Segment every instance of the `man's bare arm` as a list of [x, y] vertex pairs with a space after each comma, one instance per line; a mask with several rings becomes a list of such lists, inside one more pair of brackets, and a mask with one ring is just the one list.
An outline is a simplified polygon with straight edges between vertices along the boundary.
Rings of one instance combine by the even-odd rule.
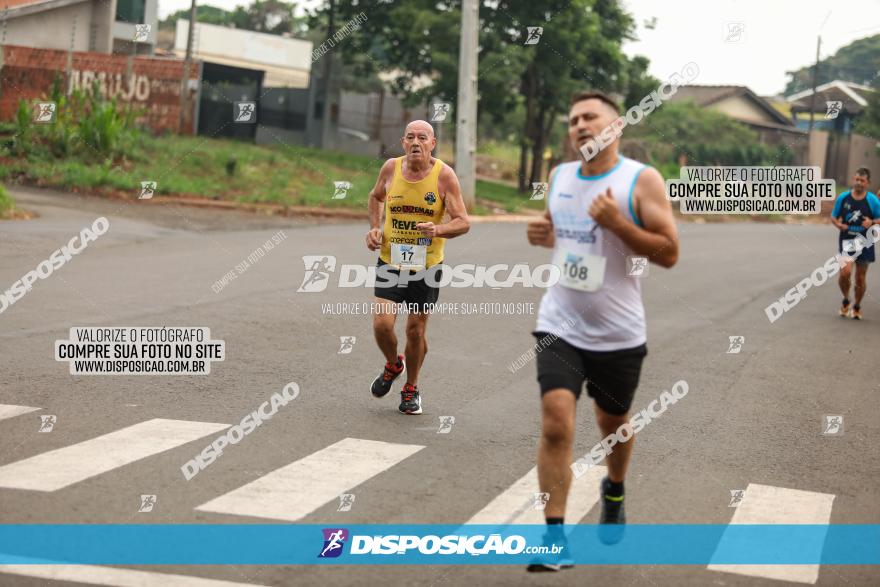
[[388, 180], [393, 175], [395, 160], [390, 158], [383, 165], [381, 169], [374, 188], [370, 191], [368, 206], [370, 225], [370, 229], [381, 228], [382, 214], [386, 197], [386, 184]]
[[643, 228], [620, 217], [623, 221], [608, 227], [636, 253], [647, 257], [651, 261], [664, 267], [672, 267], [678, 261], [679, 244], [676, 226], [671, 203], [666, 197], [665, 183], [661, 174], [654, 168], [648, 167], [639, 175], [633, 196], [637, 215], [641, 220]]
[[[555, 247], [555, 233], [552, 222], [552, 216], [550, 212], [549, 205], [550, 189], [548, 189], [545, 199], [546, 207], [543, 215], [538, 219], [530, 221], [527, 226], [527, 238], [530, 244], [550, 248]], [[554, 179], [559, 167], [555, 167], [549, 174], [549, 186], [552, 187]]]
[[395, 159], [389, 159], [383, 165], [381, 169], [374, 188], [371, 190], [368, 201], [368, 209], [370, 228], [365, 237], [367, 248], [371, 250], [376, 250], [381, 247], [383, 243], [382, 224], [382, 216], [384, 208], [384, 203], [387, 196], [386, 189], [386, 183], [393, 175], [395, 163]]
[[461, 192], [461, 188], [457, 177], [451, 168], [444, 166], [438, 182], [441, 195], [444, 199], [445, 208], [450, 218], [448, 222], [437, 225], [430, 223], [419, 223], [417, 227], [423, 235], [431, 237], [452, 238], [465, 234], [469, 231], [470, 223]]

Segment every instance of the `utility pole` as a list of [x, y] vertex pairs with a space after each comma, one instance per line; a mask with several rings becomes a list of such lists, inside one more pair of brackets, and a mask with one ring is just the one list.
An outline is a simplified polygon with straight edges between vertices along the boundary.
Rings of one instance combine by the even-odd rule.
[[[323, 68], [321, 88], [323, 95], [319, 95], [318, 99], [322, 101], [323, 105], [321, 127], [320, 147], [326, 149], [335, 149], [337, 134], [335, 129], [331, 127], [332, 123], [332, 114], [333, 100], [335, 89], [332, 83], [333, 69], [332, 55], [333, 51], [329, 51], [322, 56]], [[335, 0], [329, 0], [327, 16], [327, 39], [333, 40], [336, 32], [335, 17]]]
[[475, 205], [475, 169], [477, 122], [477, 75], [478, 25], [479, 21], [478, 8], [479, 0], [463, 0], [460, 44], [456, 132], [455, 169], [459, 179], [464, 201], [468, 209], [472, 210]]
[[810, 100], [810, 111], [809, 132], [812, 132], [814, 123], [814, 110], [818, 77], [819, 59], [821, 43], [821, 36], [817, 36], [817, 41], [816, 58], [813, 70], [812, 81], [812, 92]]
[[186, 51], [181, 85], [179, 129], [179, 133], [183, 133], [188, 103], [189, 83], [190, 69], [192, 57], [192, 50], [197, 7], [196, 0], [192, 0], [187, 39], [187, 47]]

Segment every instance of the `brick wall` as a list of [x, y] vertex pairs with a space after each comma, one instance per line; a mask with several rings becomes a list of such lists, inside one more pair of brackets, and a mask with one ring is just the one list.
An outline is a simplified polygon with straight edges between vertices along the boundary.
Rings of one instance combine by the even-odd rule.
[[[156, 132], [178, 130], [180, 113], [180, 83], [183, 76], [184, 64], [182, 60], [147, 57], [135, 57], [86, 52], [73, 52], [70, 70], [68, 72], [68, 51], [4, 45], [2, 49], [2, 68], [0, 72], [0, 120], [11, 120], [14, 116], [20, 100], [37, 100], [46, 98], [56, 76], [60, 75], [68, 89], [89, 88], [97, 80], [104, 95], [114, 96], [121, 102], [129, 103], [147, 110], [142, 122]], [[198, 81], [198, 62], [192, 62], [189, 79]], [[192, 133], [192, 116], [189, 115], [185, 127], [187, 132]], [[195, 90], [191, 90], [189, 104], [195, 109]]]

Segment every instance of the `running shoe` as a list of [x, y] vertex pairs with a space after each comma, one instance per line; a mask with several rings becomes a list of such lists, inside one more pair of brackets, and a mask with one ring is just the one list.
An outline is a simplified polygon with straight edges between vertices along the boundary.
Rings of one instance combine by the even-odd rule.
[[[539, 554], [531, 560], [527, 568], [527, 572], [554, 572], [573, 567], [574, 562], [570, 550], [562, 525], [551, 524], [547, 526], [547, 530], [542, 538], [542, 546], [547, 547], [549, 552]], [[554, 554], [553, 550], [559, 551]]]
[[405, 361], [403, 355], [398, 355], [397, 365], [393, 365], [386, 363], [382, 373], [374, 380], [371, 386], [371, 392], [374, 397], [381, 398], [388, 394], [391, 389], [393, 382], [405, 371]]
[[840, 317], [849, 317], [850, 303], [848, 299], [843, 299], [839, 312]]
[[851, 313], [851, 317], [856, 320], [860, 320], [862, 318], [862, 314], [861, 309], [859, 305], [853, 305], [853, 307]]
[[421, 414], [422, 412], [422, 406], [420, 396], [417, 387], [407, 383], [401, 392], [401, 402], [398, 409], [401, 413], [410, 415]]
[[625, 531], [626, 518], [625, 513], [624, 500], [625, 496], [614, 497], [608, 494], [610, 480], [606, 477], [600, 482], [600, 492], [602, 507], [600, 518], [600, 525], [598, 530], [600, 541], [605, 544], [615, 544], [622, 539]]

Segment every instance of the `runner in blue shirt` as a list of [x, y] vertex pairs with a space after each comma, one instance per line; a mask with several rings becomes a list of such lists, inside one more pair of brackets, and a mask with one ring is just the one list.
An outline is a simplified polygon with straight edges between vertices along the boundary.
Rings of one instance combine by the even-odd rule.
[[[860, 303], [866, 291], [866, 276], [869, 264], [875, 261], [875, 248], [872, 242], [859, 250], [857, 238], [860, 235], [868, 239], [866, 233], [873, 223], [880, 224], [880, 199], [873, 193], [867, 190], [870, 179], [870, 172], [867, 168], [861, 167], [854, 173], [852, 190], [840, 194], [835, 203], [830, 219], [839, 232], [839, 250], [841, 261], [841, 268], [839, 276], [839, 285], [844, 297], [839, 312], [840, 316], [861, 319], [862, 315]], [[855, 274], [854, 303], [850, 309], [849, 294], [852, 268], [855, 263], [856, 269]]]

